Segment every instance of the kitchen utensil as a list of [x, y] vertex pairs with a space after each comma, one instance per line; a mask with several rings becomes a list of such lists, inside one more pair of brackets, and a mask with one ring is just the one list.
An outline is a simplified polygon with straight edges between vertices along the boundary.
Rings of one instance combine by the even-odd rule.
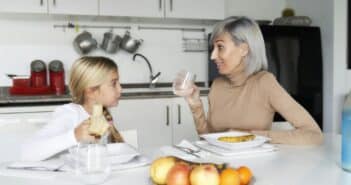
[[47, 79], [46, 64], [41, 60], [35, 60], [30, 63], [31, 72], [31, 77], [30, 75], [31, 82], [31, 86], [34, 87], [43, 87], [47, 86]]
[[111, 32], [107, 32], [103, 34], [105, 35], [104, 36], [102, 44], [100, 46], [102, 49], [109, 53], [114, 53], [120, 48], [120, 44], [122, 40], [122, 37], [118, 35], [115, 35]]
[[195, 153], [199, 152], [200, 151], [195, 151], [189, 148], [185, 147], [177, 146], [178, 145], [173, 145], [173, 147], [183, 152], [194, 156], [198, 158], [201, 158], [201, 156]]
[[81, 33], [74, 39], [73, 43], [74, 47], [77, 51], [78, 53], [82, 54], [86, 54], [97, 48], [97, 41], [92, 37], [91, 33], [85, 31]]
[[49, 63], [49, 70], [50, 84], [50, 88], [57, 94], [55, 95], [60, 95], [65, 93], [65, 88], [64, 71], [63, 64], [61, 61], [57, 60], [54, 60]]
[[22, 75], [10, 74], [6, 74], [9, 78], [13, 79], [20, 78], [29, 78], [29, 76], [27, 75]]
[[121, 44], [121, 48], [122, 48], [128, 52], [130, 53], [134, 53], [138, 48], [143, 41], [142, 39], [136, 40], [138, 39], [134, 39], [130, 36], [130, 32], [128, 31], [126, 31], [122, 39]]

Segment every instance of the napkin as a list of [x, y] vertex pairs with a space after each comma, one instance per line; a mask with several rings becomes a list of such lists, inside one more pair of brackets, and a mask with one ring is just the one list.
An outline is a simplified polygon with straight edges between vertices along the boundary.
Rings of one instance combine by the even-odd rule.
[[31, 170], [50, 171], [63, 171], [62, 167], [63, 168], [65, 164], [64, 161], [56, 158], [54, 159], [53, 159], [42, 161], [21, 161], [13, 162], [7, 165], [7, 168], [10, 169], [14, 169]]
[[[179, 144], [172, 146], [165, 146], [161, 148], [161, 152], [162, 152], [166, 155], [170, 155], [183, 159], [193, 161], [202, 161], [200, 160], [210, 155], [210, 153], [206, 151], [201, 149], [200, 147], [196, 146], [189, 141], [184, 139]], [[188, 148], [194, 151], [196, 152], [189, 152]]]
[[269, 144], [268, 143], [260, 145], [261, 146], [247, 148], [237, 149], [230, 149], [224, 148], [209, 144], [207, 141], [198, 141], [194, 143], [196, 144], [195, 145], [205, 150], [217, 155], [222, 156], [254, 156], [261, 155], [265, 153], [268, 153], [277, 151], [278, 149], [275, 145]]

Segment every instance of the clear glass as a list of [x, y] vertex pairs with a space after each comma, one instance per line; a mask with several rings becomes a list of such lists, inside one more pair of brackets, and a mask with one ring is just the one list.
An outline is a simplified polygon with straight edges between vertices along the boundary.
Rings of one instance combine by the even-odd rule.
[[75, 170], [77, 177], [81, 180], [86, 184], [101, 184], [109, 177], [111, 172], [111, 168], [110, 163], [108, 157], [107, 144], [80, 144], [74, 149], [75, 161]]
[[175, 95], [182, 96], [186, 96], [192, 93], [193, 89], [192, 87], [194, 83], [196, 76], [195, 74], [188, 71], [183, 70], [179, 72], [178, 72], [173, 82], [173, 92]]

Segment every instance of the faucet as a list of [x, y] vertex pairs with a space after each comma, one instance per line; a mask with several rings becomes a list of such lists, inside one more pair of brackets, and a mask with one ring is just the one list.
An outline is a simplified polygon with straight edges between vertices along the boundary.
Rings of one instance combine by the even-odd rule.
[[159, 77], [161, 73], [161, 72], [156, 73], [158, 74], [153, 75], [153, 72], [152, 67], [150, 63], [147, 58], [144, 55], [137, 53], [133, 55], [133, 61], [135, 61], [135, 58], [138, 56], [142, 57], [147, 64], [150, 72], [149, 80], [150, 78], [150, 83], [149, 87], [152, 88], [154, 88]]

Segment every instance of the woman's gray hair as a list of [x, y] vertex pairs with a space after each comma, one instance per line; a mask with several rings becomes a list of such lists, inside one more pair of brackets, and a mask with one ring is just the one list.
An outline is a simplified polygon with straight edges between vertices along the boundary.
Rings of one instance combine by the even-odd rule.
[[248, 75], [250, 75], [259, 71], [267, 70], [268, 66], [264, 41], [261, 31], [257, 23], [253, 20], [247, 17], [229, 17], [216, 24], [213, 30], [210, 40], [211, 45], [213, 45], [215, 39], [219, 36], [225, 33], [229, 33], [235, 45], [237, 46], [245, 42], [248, 45], [249, 49], [248, 55], [243, 59], [246, 64], [246, 71]]

